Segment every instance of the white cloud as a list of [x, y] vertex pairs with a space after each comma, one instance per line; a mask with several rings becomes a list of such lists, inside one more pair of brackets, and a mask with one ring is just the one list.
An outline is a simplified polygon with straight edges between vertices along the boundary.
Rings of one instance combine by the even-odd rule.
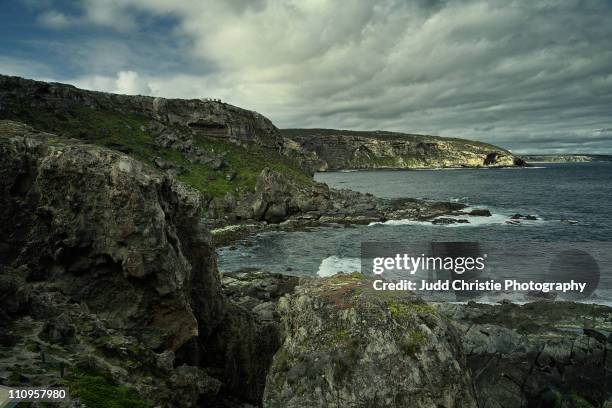
[[120, 71], [117, 76], [116, 82], [116, 88], [113, 92], [124, 94], [137, 94], [146, 95], [151, 93], [151, 89], [146, 81], [142, 80], [136, 72], [132, 71]]
[[85, 76], [72, 80], [71, 83], [76, 86], [81, 88], [130, 95], [149, 95], [153, 93], [147, 79], [141, 77], [137, 72], [131, 71], [119, 71], [115, 77], [103, 76], [98, 75], [90, 76]]
[[74, 24], [74, 21], [64, 14], [60, 12], [52, 10], [44, 12], [38, 16], [38, 21], [44, 26], [49, 28], [58, 29], [63, 29], [68, 27]]

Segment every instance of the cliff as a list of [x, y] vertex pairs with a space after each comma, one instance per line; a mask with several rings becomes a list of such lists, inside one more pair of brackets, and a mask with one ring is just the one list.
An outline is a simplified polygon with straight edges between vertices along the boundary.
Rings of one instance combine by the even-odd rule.
[[[251, 221], [282, 222], [293, 215], [307, 213], [317, 218], [327, 214], [337, 218], [340, 208], [337, 202], [345, 202], [347, 195], [365, 212], [373, 206], [369, 197], [337, 192], [313, 181], [311, 171], [347, 168], [470, 166], [499, 166], [517, 164], [517, 159], [505, 150], [477, 142], [381, 132], [315, 131], [280, 131], [266, 118], [257, 113], [214, 100], [186, 100], [120, 95], [82, 90], [69, 85], [36, 81], [0, 75], [0, 119], [16, 121], [30, 125], [39, 130], [86, 143], [116, 150], [192, 187], [201, 193], [203, 215], [218, 224]], [[379, 212], [379, 219], [386, 217]]]
[[[76, 394], [94, 392], [87, 384], [93, 382], [113, 393], [123, 390], [125, 399], [171, 401], [173, 387], [184, 393], [184, 402], [174, 406], [188, 406], [202, 394], [214, 395], [220, 383], [195, 366], [184, 366], [177, 356], [189, 343], [210, 338], [217, 330], [227, 309], [220, 292], [220, 283], [210, 238], [198, 221], [202, 201], [198, 192], [122, 153], [88, 144], [60, 139], [54, 135], [43, 133], [21, 124], [6, 121], [0, 123], [0, 342], [2, 347], [0, 377], [5, 384], [68, 385]], [[88, 405], [97, 406], [95, 401], [105, 395], [85, 395]], [[136, 391], [117, 387], [129, 383]], [[143, 406], [132, 400], [129, 406]]]
[[318, 171], [350, 169], [413, 168], [466, 167], [495, 167], [525, 165], [525, 161], [502, 148], [484, 143], [461, 139], [377, 131], [370, 132], [324, 129], [285, 129], [280, 131], [284, 139], [286, 148], [300, 153], [308, 165]]
[[282, 154], [284, 141], [270, 120], [257, 113], [217, 101], [205, 100], [188, 100], [120, 95], [82, 90], [69, 85], [36, 81], [0, 75], [0, 118], [25, 123], [37, 129], [120, 151], [157, 168], [200, 191], [209, 205], [214, 199], [223, 197], [229, 193], [239, 197], [254, 190], [258, 174], [266, 167], [285, 174], [304, 186], [312, 182], [310, 175], [304, 172], [295, 161]]

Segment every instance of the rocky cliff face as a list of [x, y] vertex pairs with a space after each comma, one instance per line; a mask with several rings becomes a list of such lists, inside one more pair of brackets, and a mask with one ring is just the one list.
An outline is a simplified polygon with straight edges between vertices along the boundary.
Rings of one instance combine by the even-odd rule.
[[506, 150], [492, 145], [468, 140], [386, 132], [364, 132], [324, 129], [287, 129], [280, 132], [286, 139], [285, 146], [301, 154], [307, 164], [319, 171], [346, 169], [409, 168], [448, 167], [490, 167], [524, 165], [524, 161]]
[[218, 217], [219, 201], [228, 195], [239, 201], [254, 190], [258, 175], [266, 167], [283, 173], [300, 185], [313, 184], [310, 175], [303, 171], [295, 161], [284, 154], [283, 140], [275, 126], [267, 119], [257, 113], [216, 101], [204, 100], [185, 100], [119, 95], [81, 90], [69, 85], [41, 82], [0, 75], [0, 118], [28, 124], [37, 129], [120, 151], [160, 170], [195, 188], [201, 192], [212, 217]]
[[[1, 175], [3, 192], [1, 209], [3, 265], [30, 266], [23, 277], [31, 282], [52, 280], [55, 285], [91, 309], [118, 323], [118, 327], [144, 336], [151, 348], [167, 348], [175, 350], [200, 331], [214, 328], [214, 316], [220, 315], [219, 283], [212, 254], [205, 234], [197, 228], [201, 199], [196, 192], [159, 173], [149, 170], [141, 163], [123, 154], [89, 145], [62, 142], [16, 123], [0, 122], [2, 164]], [[198, 327], [198, 321], [209, 322], [209, 327]]]
[[[206, 231], [200, 228], [198, 219], [202, 202], [197, 192], [121, 153], [90, 145], [60, 141], [56, 137], [13, 122], [0, 122], [0, 267], [0, 322], [3, 346], [12, 346], [31, 366], [1, 364], [0, 376], [14, 383], [46, 384], [45, 377], [57, 377], [59, 360], [62, 372], [71, 373], [78, 382], [78, 370], [102, 372], [138, 387], [143, 395], [154, 400], [166, 400], [171, 397], [169, 390], [175, 386], [186, 391], [185, 406], [205, 392], [214, 391], [219, 382], [208, 377], [197, 367], [175, 369], [174, 354], [190, 341], [208, 338], [220, 324], [224, 311], [213, 249]], [[147, 376], [156, 370], [165, 371], [165, 376], [155, 375], [153, 383], [147, 383]], [[155, 397], [156, 387], [162, 391]]]
[[[262, 145], [277, 148], [282, 147], [282, 140], [279, 136], [276, 128], [270, 120], [255, 112], [243, 109], [218, 101], [203, 99], [186, 100], [158, 98], [143, 96], [130, 96], [82, 90], [69, 85], [28, 80], [23, 78], [0, 75], [0, 119], [17, 119], [33, 125], [61, 126], [61, 122], [70, 121], [70, 113], [82, 109], [91, 109], [106, 112], [116, 112], [122, 114], [135, 114], [156, 122], [156, 126], [169, 127], [178, 127], [217, 138], [237, 142], [256, 142]], [[160, 133], [167, 131], [171, 133], [171, 129], [160, 129]]]

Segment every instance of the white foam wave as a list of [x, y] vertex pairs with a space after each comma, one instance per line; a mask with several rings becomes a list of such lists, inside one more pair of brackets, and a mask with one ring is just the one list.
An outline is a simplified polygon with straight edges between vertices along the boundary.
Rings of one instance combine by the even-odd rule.
[[463, 167], [416, 167], [414, 168], [409, 168], [406, 170], [417, 171], [445, 171], [460, 170], [464, 170], [467, 168]]
[[[389, 226], [412, 225], [435, 227], [447, 227], [454, 228], [477, 227], [495, 225], [504, 225], [516, 227], [519, 226], [532, 226], [547, 222], [536, 214], [537, 220], [518, 220], [514, 223], [510, 218], [511, 214], [492, 213], [491, 216], [472, 216], [468, 214], [452, 215], [442, 215], [433, 219], [450, 218], [461, 220], [467, 220], [467, 223], [439, 224], [434, 224], [430, 221], [422, 221], [406, 219], [392, 220], [381, 222], [372, 222], [368, 226], [384, 225]], [[475, 208], [484, 208], [482, 207], [465, 207], [462, 212], [468, 213]]]
[[451, 202], [461, 202], [466, 203], [469, 201], [469, 197], [465, 196], [463, 197], [450, 197], [449, 200]]
[[342, 273], [361, 272], [361, 262], [359, 258], [344, 258], [333, 255], [322, 260], [317, 273], [318, 277], [327, 277]]

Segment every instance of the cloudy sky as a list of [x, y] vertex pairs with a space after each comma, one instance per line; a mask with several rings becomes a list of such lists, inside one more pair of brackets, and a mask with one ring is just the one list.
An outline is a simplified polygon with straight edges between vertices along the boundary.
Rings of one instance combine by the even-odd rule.
[[267, 115], [278, 127], [320, 127], [367, 130], [379, 129], [470, 138], [503, 145], [517, 152], [573, 152], [612, 153], [612, 0], [513, 1], [509, 0], [251, 0], [0, 0], [0, 73], [71, 83], [84, 88], [122, 93], [184, 98], [213, 97]]

